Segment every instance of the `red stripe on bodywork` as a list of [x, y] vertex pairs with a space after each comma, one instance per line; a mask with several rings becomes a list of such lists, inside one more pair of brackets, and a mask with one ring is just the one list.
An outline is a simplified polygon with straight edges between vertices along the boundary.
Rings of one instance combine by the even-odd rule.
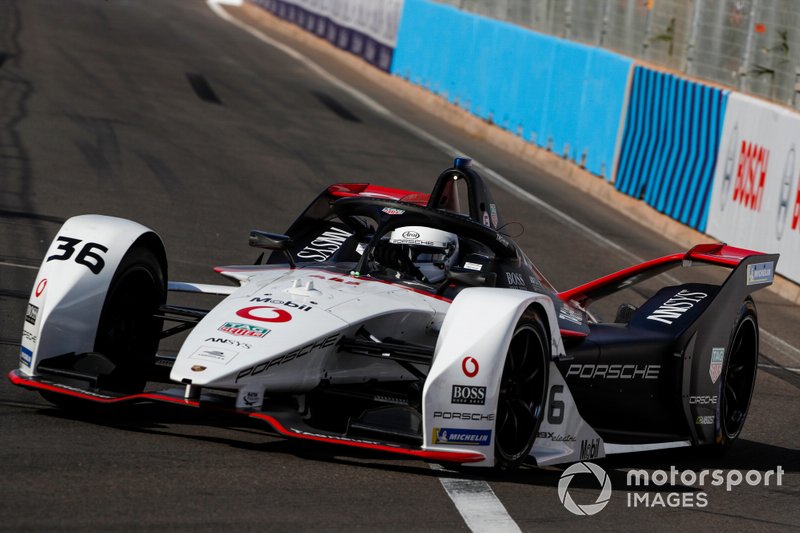
[[395, 453], [423, 458], [427, 460], [462, 463], [483, 461], [486, 457], [480, 452], [453, 452], [417, 449], [389, 445], [320, 435], [312, 435], [286, 428], [274, 417], [261, 413], [248, 413], [250, 417], [266, 421], [280, 434], [287, 437], [348, 446], [384, 452]]
[[563, 328], [559, 330], [562, 337], [581, 338], [586, 337], [588, 336], [588, 332], [582, 332], [564, 329]]
[[426, 206], [430, 195], [413, 191], [379, 186], [363, 183], [340, 183], [329, 186], [327, 190], [330, 195], [337, 198], [348, 197], [366, 197], [387, 199], [400, 201], [400, 200], [422, 206]]
[[287, 429], [279, 420], [269, 414], [227, 408], [219, 406], [206, 406], [197, 401], [159, 393], [144, 393], [115, 397], [96, 395], [42, 382], [25, 376], [18, 370], [12, 370], [8, 375], [8, 379], [15, 385], [33, 389], [49, 391], [85, 400], [103, 404], [111, 404], [124, 402], [155, 401], [197, 408], [205, 408], [234, 415], [245, 416], [267, 422], [275, 432], [285, 437], [333, 444], [416, 457], [424, 460], [459, 463], [479, 462], [487, 459], [482, 453], [473, 451], [454, 452], [408, 448], [398, 445], [384, 444], [340, 437], [306, 433], [292, 428]]
[[764, 255], [760, 252], [729, 246], [719, 243], [697, 245], [685, 253], [678, 253], [651, 260], [619, 271], [558, 294], [563, 301], [574, 300], [583, 306], [589, 294], [611, 285], [620, 284], [625, 281], [647, 274], [651, 271], [658, 269], [662, 271], [669, 270], [686, 261], [700, 262], [734, 268], [745, 258], [755, 255]]

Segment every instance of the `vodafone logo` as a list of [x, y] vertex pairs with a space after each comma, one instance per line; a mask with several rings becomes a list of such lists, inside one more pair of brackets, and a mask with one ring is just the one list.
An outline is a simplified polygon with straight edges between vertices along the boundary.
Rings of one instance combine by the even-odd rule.
[[44, 291], [46, 287], [47, 283], [47, 278], [43, 278], [37, 285], [35, 291], [35, 297], [39, 297]]
[[466, 376], [470, 378], [474, 377], [478, 374], [479, 370], [479, 365], [476, 359], [472, 356], [468, 356], [463, 359], [462, 364], [462, 370]]
[[256, 321], [276, 323], [281, 323], [290, 321], [292, 319], [292, 315], [287, 311], [271, 306], [251, 306], [237, 311], [236, 315], [242, 318]]

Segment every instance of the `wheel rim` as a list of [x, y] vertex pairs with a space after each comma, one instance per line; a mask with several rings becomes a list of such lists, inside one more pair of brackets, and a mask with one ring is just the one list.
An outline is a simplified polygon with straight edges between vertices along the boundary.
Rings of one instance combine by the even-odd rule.
[[748, 316], [740, 323], [733, 340], [728, 363], [722, 385], [722, 415], [726, 436], [730, 439], [736, 437], [741, 430], [748, 410], [754, 385], [758, 352], [757, 332], [755, 323], [752, 317]]
[[515, 331], [508, 350], [501, 380], [497, 412], [496, 433], [495, 439], [498, 455], [508, 462], [518, 461], [527, 452], [534, 437], [544, 408], [544, 388], [546, 379], [543, 356], [545, 349], [541, 334], [531, 326], [526, 325]]

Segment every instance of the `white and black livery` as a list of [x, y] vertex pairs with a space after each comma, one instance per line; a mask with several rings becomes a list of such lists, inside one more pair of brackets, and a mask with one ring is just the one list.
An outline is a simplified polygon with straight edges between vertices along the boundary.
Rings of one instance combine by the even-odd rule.
[[[158, 234], [136, 222], [98, 215], [78, 216], [66, 221], [48, 250], [33, 287], [24, 322], [19, 367], [8, 374], [14, 384], [38, 391], [53, 403], [75, 410], [97, 403], [162, 402], [223, 411], [262, 420], [279, 435], [409, 455], [432, 461], [507, 468], [526, 462], [543, 465], [572, 462], [616, 453], [695, 445], [725, 446], [738, 436], [746, 419], [756, 375], [759, 337], [756, 310], [749, 293], [771, 285], [778, 257], [713, 243], [631, 267], [567, 291], [557, 292], [507, 234], [488, 187], [466, 158], [440, 174], [431, 194], [360, 184], [335, 184], [324, 190], [283, 234], [251, 231], [249, 245], [271, 251], [252, 265], [215, 268], [234, 284], [212, 285], [168, 281], [167, 255]], [[666, 285], [638, 306], [622, 305], [613, 322], [601, 322], [589, 308], [592, 303], [668, 270], [706, 264], [728, 269], [723, 282]], [[172, 292], [220, 294], [220, 302], [210, 310], [174, 305], [167, 301]], [[178, 334], [181, 348], [170, 356], [161, 341]]]

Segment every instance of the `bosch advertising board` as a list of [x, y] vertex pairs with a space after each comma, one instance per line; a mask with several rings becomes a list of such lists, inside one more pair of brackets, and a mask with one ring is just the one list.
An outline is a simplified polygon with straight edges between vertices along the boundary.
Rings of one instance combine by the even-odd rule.
[[740, 94], [732, 93], [729, 98], [715, 174], [706, 233], [736, 246], [779, 253], [783, 256], [776, 272], [796, 282], [800, 282], [800, 138], [800, 116], [782, 107]]

